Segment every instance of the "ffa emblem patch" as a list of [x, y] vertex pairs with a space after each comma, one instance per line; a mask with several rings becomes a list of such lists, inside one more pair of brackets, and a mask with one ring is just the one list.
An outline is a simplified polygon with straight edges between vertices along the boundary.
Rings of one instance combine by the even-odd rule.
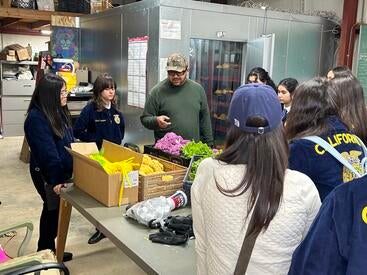
[[[358, 157], [362, 154], [360, 151], [353, 150], [348, 153], [349, 152], [344, 152], [340, 154], [360, 173], [363, 174], [362, 166]], [[348, 182], [354, 179], [356, 177], [355, 176], [348, 168], [344, 167], [343, 168], [343, 183]]]
[[118, 114], [115, 114], [114, 117], [114, 121], [117, 123], [115, 124], [120, 124], [120, 118]]
[[362, 213], [362, 219], [367, 225], [367, 206], [363, 208]]

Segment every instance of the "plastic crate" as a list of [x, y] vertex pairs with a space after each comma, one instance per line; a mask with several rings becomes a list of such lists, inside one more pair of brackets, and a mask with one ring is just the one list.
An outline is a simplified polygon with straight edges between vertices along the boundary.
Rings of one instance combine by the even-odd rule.
[[154, 145], [145, 145], [144, 148], [144, 153], [147, 154], [158, 157], [162, 159], [164, 159], [176, 164], [183, 165], [181, 166], [189, 167], [191, 158], [186, 158], [179, 156], [175, 156], [158, 149], [154, 148]]
[[90, 1], [84, 0], [79, 1], [73, 0], [58, 0], [57, 11], [65, 12], [69, 12], [80, 13], [89, 14], [90, 12]]
[[35, 0], [12, 0], [11, 3], [11, 7], [21, 8], [30, 9], [34, 9], [35, 7]]
[[193, 163], [197, 160], [201, 158], [203, 156], [197, 155], [196, 155], [192, 157], [190, 162], [189, 167], [186, 172], [183, 182], [183, 191], [184, 191], [186, 195], [188, 200], [187, 205], [190, 206], [191, 204], [191, 188], [193, 181], [191, 181], [189, 180], [189, 176], [192, 166]]
[[[178, 190], [182, 190], [183, 180], [186, 174], [187, 168], [183, 166], [170, 162], [154, 156], [150, 157], [159, 161], [164, 167], [164, 172], [158, 174], [144, 175], [146, 176], [139, 175], [139, 188], [138, 197], [139, 201], [148, 200], [146, 199], [162, 196], [169, 196], [173, 194]], [[162, 176], [173, 176], [172, 180], [166, 181], [162, 180]]]

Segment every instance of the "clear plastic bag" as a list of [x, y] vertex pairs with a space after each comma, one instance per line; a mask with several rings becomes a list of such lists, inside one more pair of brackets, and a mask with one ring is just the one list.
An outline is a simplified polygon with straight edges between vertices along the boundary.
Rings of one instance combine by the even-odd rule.
[[126, 216], [132, 218], [136, 220], [140, 223], [152, 228], [157, 228], [163, 225], [163, 221], [170, 215], [172, 210], [186, 205], [187, 201], [187, 195], [182, 191], [180, 190], [171, 196], [167, 198], [162, 196], [137, 203], [126, 210]]
[[140, 223], [145, 225], [151, 227], [159, 223], [163, 222], [163, 220], [169, 216], [171, 212], [171, 205], [166, 197], [160, 196], [162, 197], [153, 198], [146, 201], [140, 202], [136, 204], [129, 208], [126, 212], [126, 216], [135, 219]]

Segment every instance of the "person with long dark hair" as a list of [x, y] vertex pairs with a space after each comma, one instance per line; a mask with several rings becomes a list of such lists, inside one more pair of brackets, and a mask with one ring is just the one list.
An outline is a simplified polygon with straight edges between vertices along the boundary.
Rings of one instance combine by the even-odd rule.
[[288, 157], [288, 145], [283, 130], [281, 105], [276, 95], [271, 87], [263, 84], [246, 84], [236, 90], [231, 101], [228, 116], [231, 125], [227, 135], [224, 151], [216, 158], [207, 158], [200, 163], [191, 190], [191, 197], [194, 231], [196, 238], [195, 245], [197, 257], [197, 274], [233, 274], [246, 232], [259, 234], [253, 249], [247, 270], [248, 274], [286, 274], [289, 268], [292, 254], [307, 232], [320, 206], [320, 200], [313, 182], [304, 174], [287, 169]]
[[327, 76], [328, 79], [330, 80], [335, 78], [348, 76], [352, 75], [352, 73], [350, 69], [346, 66], [337, 66], [328, 71]]
[[254, 67], [256, 68], [252, 68], [248, 74], [246, 80], [246, 84], [251, 83], [260, 83], [265, 84], [273, 88], [276, 93], [277, 89], [277, 88], [274, 82], [269, 75], [269, 73], [264, 69], [260, 67]]
[[292, 105], [292, 110], [287, 117], [286, 130], [286, 134], [290, 144], [290, 149], [289, 168], [299, 171], [309, 176], [314, 182], [318, 190], [322, 201], [337, 185], [350, 181], [357, 176], [342, 164], [333, 156], [322, 148], [311, 141], [302, 138], [310, 136], [316, 136], [320, 137], [327, 142], [335, 149], [359, 172], [363, 172], [361, 161], [364, 156], [363, 149], [358, 141], [352, 134], [347, 127], [338, 116], [338, 108], [335, 99], [332, 95], [336, 92], [330, 84], [325, 78], [315, 78], [302, 84], [296, 89]]
[[367, 112], [363, 89], [362, 86], [356, 77], [349, 71], [342, 74], [338, 74], [334, 73], [334, 78], [331, 79], [330, 82], [333, 88], [331, 91], [331, 96], [335, 102], [337, 106], [337, 111], [340, 118], [346, 125], [350, 131], [358, 136], [367, 145], [367, 128], [366, 124], [367, 120]]
[[290, 112], [292, 100], [294, 92], [298, 85], [298, 81], [296, 79], [292, 78], [285, 78], [280, 81], [277, 88], [278, 96], [279, 100], [288, 114], [289, 110]]
[[[43, 201], [43, 207], [40, 220], [38, 247], [37, 251], [48, 249], [55, 251], [55, 239], [57, 235], [59, 204], [59, 197], [60, 191], [64, 184], [69, 181], [72, 176], [72, 157], [66, 150], [74, 140], [72, 131], [70, 114], [67, 107], [67, 94], [65, 82], [62, 78], [53, 74], [46, 74], [39, 82], [36, 87], [31, 100], [24, 125], [24, 132], [30, 148], [30, 172], [32, 180]], [[64, 261], [71, 260], [73, 254], [66, 252], [64, 254]]]
[[[75, 137], [84, 142], [96, 142], [98, 148], [101, 150], [103, 139], [114, 143], [120, 145], [124, 137], [125, 129], [125, 124], [123, 114], [117, 109], [116, 102], [116, 83], [110, 75], [105, 73], [98, 76], [95, 81], [93, 87], [93, 99], [83, 109], [74, 126], [74, 133]], [[88, 244], [94, 244], [105, 238], [104, 234], [98, 230], [88, 240]]]

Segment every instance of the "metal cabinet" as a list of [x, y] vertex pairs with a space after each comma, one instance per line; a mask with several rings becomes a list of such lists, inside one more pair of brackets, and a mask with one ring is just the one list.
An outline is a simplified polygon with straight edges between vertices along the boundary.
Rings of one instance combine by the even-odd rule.
[[[1, 61], [0, 65], [1, 87], [1, 99], [0, 103], [1, 111], [1, 133], [4, 137], [13, 136], [20, 136], [24, 135], [23, 127], [26, 114], [35, 86], [35, 79], [21, 79], [17, 78], [17, 74], [15, 72], [19, 71], [19, 67], [23, 69], [28, 67], [34, 77], [38, 63], [29, 61], [23, 62], [11, 62]], [[10, 72], [14, 71], [14, 76]]]

